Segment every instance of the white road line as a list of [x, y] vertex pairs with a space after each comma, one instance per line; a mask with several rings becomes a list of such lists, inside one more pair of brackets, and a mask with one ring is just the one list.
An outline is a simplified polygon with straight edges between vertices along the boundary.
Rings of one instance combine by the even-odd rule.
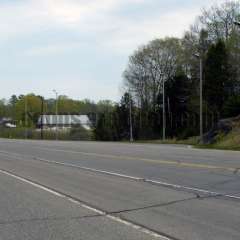
[[202, 189], [198, 188], [189, 187], [180, 185], [171, 184], [164, 182], [152, 180], [146, 179], [145, 182], [147, 182], [157, 184], [164, 186], [167, 186], [175, 188], [180, 189], [190, 190], [195, 192], [199, 192], [212, 195], [215, 196], [221, 196], [234, 199], [239, 200], [240, 200], [240, 196], [238, 196], [226, 194], [221, 193], [207, 190]]
[[[143, 181], [147, 183], [150, 183], [173, 188], [177, 189], [181, 189], [191, 191], [207, 194], [209, 194], [215, 196], [220, 196], [229, 198], [237, 200], [240, 200], [240, 196], [232, 195], [229, 194], [216, 192], [204, 189], [199, 188], [189, 187], [181, 185], [173, 184], [165, 182], [150, 179], [137, 177], [108, 171], [91, 168], [85, 167], [79, 165], [71, 164], [55, 161], [45, 159], [31, 156], [27, 156], [36, 160], [47, 163], [52, 164], [61, 165], [63, 166], [76, 168], [80, 169], [97, 173], [105, 174], [113, 176], [119, 177], [136, 181]], [[26, 157], [23, 155], [19, 154], [15, 154], [4, 151], [0, 151], [0, 153], [6, 154], [9, 155], [13, 155], [22, 157]]]
[[143, 233], [162, 240], [171, 240], [170, 238], [166, 237], [139, 225], [135, 224], [121, 218], [108, 213], [103, 211], [99, 209], [94, 208], [85, 204], [84, 204], [77, 200], [68, 196], [53, 190], [47, 187], [37, 183], [35, 183], [25, 178], [16, 175], [7, 171], [3, 170], [0, 169], [0, 173], [1, 173], [14, 178], [20, 181], [31, 185], [54, 195], [58, 197], [60, 197], [80, 206], [81, 207], [94, 212], [107, 218], [119, 223], [121, 223], [134, 229], [142, 232]]
[[0, 154], [4, 154], [17, 157], [29, 157], [34, 159], [40, 161], [52, 164], [62, 165], [64, 166], [78, 168], [83, 170], [95, 172], [109, 175], [116, 176], [123, 178], [131, 179], [137, 181], [144, 180], [144, 178], [141, 178], [127, 175], [113, 172], [91, 168], [81, 166], [72, 164], [68, 164], [61, 162], [54, 161], [45, 159], [32, 156], [27, 156], [20, 154], [16, 153], [12, 153], [4, 151], [0, 151]]
[[143, 178], [141, 178], [127, 175], [113, 172], [102, 170], [91, 168], [81, 166], [72, 164], [68, 164], [61, 162], [60, 162], [49, 160], [44, 159], [40, 158], [34, 158], [37, 160], [48, 163], [54, 164], [61, 165], [69, 167], [79, 168], [80, 169], [89, 171], [99, 173], [115, 176], [123, 178], [132, 179], [130, 180], [140, 181], [145, 179]]
[[165, 182], [148, 179], [138, 177], [127, 175], [121, 174], [114, 172], [105, 171], [92, 168], [84, 167], [77, 165], [64, 163], [62, 162], [53, 161], [40, 158], [36, 158], [36, 160], [52, 164], [62, 165], [64, 166], [77, 168], [89, 171], [106, 174], [119, 177], [125, 178], [137, 181], [143, 181], [147, 183], [151, 183], [156, 184], [163, 186], [170, 187], [177, 189], [191, 190], [191, 191], [203, 193], [212, 195], [221, 196], [238, 200], [240, 200], [240, 196], [230, 195], [212, 191], [207, 190], [198, 188], [188, 187], [186, 186], [173, 184]]
[[64, 149], [51, 148], [45, 147], [33, 147], [37, 149], [44, 150], [58, 152], [70, 153], [75, 154], [82, 154], [80, 155], [99, 157], [109, 158], [125, 160], [136, 160], [150, 163], [163, 164], [169, 165], [172, 166], [186, 167], [191, 168], [203, 169], [210, 170], [208, 169], [215, 170], [223, 170], [232, 172], [236, 171], [237, 167], [217, 166], [205, 164], [197, 163], [186, 162], [174, 160], [151, 159], [145, 158], [141, 158], [132, 156], [116, 155], [99, 153], [89, 152], [76, 151]]

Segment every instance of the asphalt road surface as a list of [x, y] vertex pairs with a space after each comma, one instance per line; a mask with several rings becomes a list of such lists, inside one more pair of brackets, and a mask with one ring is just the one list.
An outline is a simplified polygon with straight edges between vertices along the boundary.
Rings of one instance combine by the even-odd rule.
[[164, 240], [240, 240], [240, 152], [191, 149], [187, 146], [156, 145], [86, 142], [22, 141], [0, 139], [0, 240], [60, 240], [64, 239], [125, 240], [157, 239]]

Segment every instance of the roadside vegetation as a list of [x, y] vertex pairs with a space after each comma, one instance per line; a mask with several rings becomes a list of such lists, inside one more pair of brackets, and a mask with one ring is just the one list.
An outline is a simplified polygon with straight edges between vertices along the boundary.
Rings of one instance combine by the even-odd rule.
[[[199, 133], [200, 103], [199, 99], [200, 57], [203, 62], [203, 123], [204, 133], [207, 133], [216, 127], [221, 119], [235, 117], [240, 115], [240, 29], [233, 21], [240, 21], [240, 1], [226, 1], [225, 3], [203, 10], [201, 16], [197, 17], [196, 21], [185, 33], [182, 39], [174, 38], [155, 39], [137, 48], [129, 58], [129, 63], [123, 74], [125, 92], [120, 103], [116, 105], [113, 111], [102, 114], [96, 128], [96, 137], [100, 140], [130, 140], [130, 111], [133, 128], [133, 136], [136, 141], [161, 143], [163, 124], [163, 98], [165, 102], [166, 120], [166, 133], [167, 143], [187, 143], [198, 144], [197, 137]], [[215, 143], [208, 143], [208, 146], [223, 147], [224, 139], [235, 133], [221, 134]], [[232, 140], [227, 142], [233, 148], [238, 148]], [[165, 83], [165, 98], [163, 94], [163, 83]]]
[[225, 136], [219, 136], [219, 138], [216, 143], [209, 145], [208, 147], [216, 149], [234, 150], [240, 150], [240, 131], [239, 129], [230, 133]]
[[214, 129], [205, 135], [206, 139], [206, 142], [208, 139], [208, 144], [202, 145], [199, 147], [205, 147], [219, 149], [236, 150], [240, 150], [240, 115], [237, 117], [228, 119], [224, 119], [220, 121], [215, 129]]
[[[41, 131], [38, 120], [41, 114], [51, 115], [55, 115], [56, 99], [43, 99], [43, 105], [42, 102], [42, 97], [32, 93], [30, 94], [18, 96], [14, 95], [8, 100], [4, 99], [0, 100], [0, 121], [7, 118], [12, 120], [12, 124], [17, 127], [7, 127], [2, 123], [0, 126], [0, 137], [5, 138], [26, 139], [41, 139]], [[87, 115], [91, 121], [92, 125], [92, 129], [88, 130], [80, 126], [74, 127], [67, 129], [58, 128], [58, 140], [91, 140], [95, 139], [93, 130], [96, 124], [97, 116], [103, 112], [111, 110], [115, 104], [110, 101], [100, 101], [96, 103], [87, 99], [81, 101], [71, 99], [66, 96], [59, 96], [58, 101], [58, 111], [59, 115], [66, 115], [77, 114]], [[56, 139], [56, 131], [53, 129], [43, 129], [43, 139], [52, 140]]]
[[174, 144], [186, 145], [190, 145], [194, 146], [198, 144], [199, 140], [199, 137], [191, 137], [189, 138], [180, 140], [175, 138], [166, 139], [165, 141], [161, 140], [139, 140], [135, 142], [141, 143], [158, 144], [171, 144], [176, 145]]
[[[27, 128], [27, 129], [22, 127], [12, 128], [5, 128], [1, 127], [0, 130], [0, 137], [2, 138], [17, 139], [23, 139], [40, 140], [41, 138], [41, 133], [40, 129], [32, 128]], [[88, 141], [93, 140], [93, 135], [92, 131], [88, 131], [81, 127], [77, 127], [79, 128], [74, 128], [67, 130], [62, 131], [58, 131], [58, 140], [63, 140], [67, 141], [70, 140], [74, 141], [81, 140]], [[55, 140], [56, 138], [56, 131], [52, 130], [43, 130], [43, 139], [46, 140]]]

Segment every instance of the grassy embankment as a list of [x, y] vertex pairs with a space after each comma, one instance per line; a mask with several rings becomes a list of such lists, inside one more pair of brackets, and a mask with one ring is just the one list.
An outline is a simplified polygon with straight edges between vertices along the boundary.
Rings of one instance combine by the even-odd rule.
[[230, 133], [226, 135], [220, 134], [218, 135], [215, 143], [209, 144], [199, 144], [199, 137], [192, 137], [188, 139], [184, 140], [170, 139], [165, 140], [167, 141], [157, 140], [156, 140], [136, 141], [139, 143], [159, 144], [175, 144], [186, 145], [190, 145], [197, 148], [217, 149], [224, 150], [233, 150], [240, 151], [240, 129], [236, 130], [234, 130], [230, 132]]
[[233, 150], [240, 151], [240, 116], [237, 116], [237, 117], [225, 119], [220, 120], [215, 128], [214, 128], [209, 132], [204, 135], [204, 141], [209, 144], [199, 144], [199, 137], [192, 137], [186, 140], [171, 139], [164, 141], [165, 142], [159, 140], [153, 141], [145, 141], [146, 143], [173, 144], [182, 144], [193, 145], [194, 147], [201, 148], [216, 149], [229, 150]]
[[191, 145], [194, 147], [199, 148], [216, 149], [227, 150], [231, 150], [240, 151], [240, 122], [236, 122], [233, 124], [233, 128], [229, 133], [225, 134], [220, 130], [218, 131], [216, 136], [214, 138], [212, 143], [208, 144], [199, 144], [199, 137], [192, 137], [188, 139], [184, 140], [172, 139], [168, 139], [165, 141], [160, 140], [156, 140], [136, 141], [142, 143], [163, 144], [180, 144]]
[[227, 150], [231, 150], [240, 151], [240, 128], [238, 129], [234, 129], [229, 133], [226, 135], [220, 133], [217, 137], [215, 142], [211, 144], [207, 145], [195, 145], [198, 147], [203, 148], [218, 149]]

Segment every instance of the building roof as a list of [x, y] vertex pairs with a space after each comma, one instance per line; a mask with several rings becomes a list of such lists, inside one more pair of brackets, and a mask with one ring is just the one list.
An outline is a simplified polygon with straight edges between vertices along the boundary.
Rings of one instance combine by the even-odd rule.
[[38, 120], [38, 125], [42, 125], [41, 124], [49, 126], [62, 125], [66, 126], [76, 125], [80, 125], [84, 127], [89, 129], [91, 125], [91, 123], [88, 116], [86, 115], [41, 115]]

